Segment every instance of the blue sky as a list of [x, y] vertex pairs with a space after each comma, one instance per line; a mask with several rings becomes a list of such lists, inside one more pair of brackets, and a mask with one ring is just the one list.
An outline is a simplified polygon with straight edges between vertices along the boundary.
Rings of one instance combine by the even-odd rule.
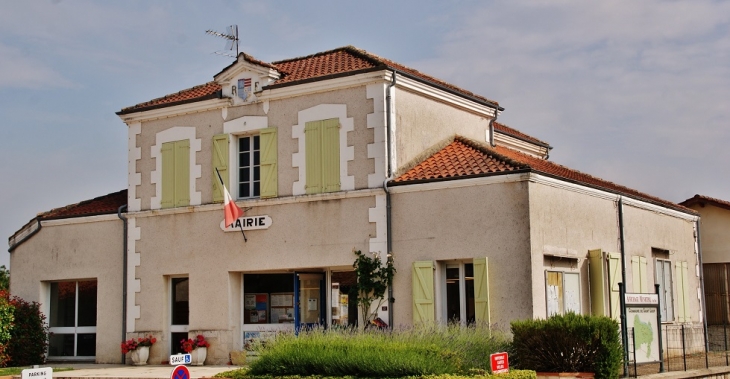
[[[710, 1], [392, 1], [349, 2], [345, 1], [137, 1], [109, 2], [45, 0], [17, 1], [0, 0], [0, 178], [0, 235], [7, 238], [40, 212], [126, 188], [126, 126], [114, 113], [122, 108], [208, 81], [233, 59], [211, 53], [223, 48], [225, 41], [205, 34], [206, 28], [224, 31], [227, 25], [238, 24], [242, 50], [266, 62], [352, 45], [409, 66], [499, 102], [506, 109], [498, 120], [552, 144], [550, 160], [677, 203], [697, 193], [730, 201], [730, 104], [730, 2]], [[0, 255], [0, 265], [9, 263], [6, 247]]]

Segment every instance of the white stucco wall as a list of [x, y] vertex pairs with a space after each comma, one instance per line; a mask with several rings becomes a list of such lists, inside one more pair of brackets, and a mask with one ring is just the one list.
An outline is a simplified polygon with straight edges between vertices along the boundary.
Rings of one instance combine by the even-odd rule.
[[[487, 257], [489, 262], [489, 276], [492, 325], [496, 328], [509, 330], [509, 320], [532, 317], [532, 307], [530, 267], [529, 217], [527, 183], [522, 182], [487, 184], [458, 188], [401, 193], [403, 187], [393, 187], [392, 203], [393, 219], [393, 253], [397, 272], [394, 279], [394, 325], [407, 325], [413, 323], [412, 306], [412, 264], [416, 261], [437, 261], [464, 260]], [[437, 304], [446, 300], [440, 298], [436, 290]], [[437, 315], [442, 311], [437, 306]]]
[[690, 207], [701, 214], [700, 227], [702, 254], [703, 263], [723, 263], [730, 262], [730, 210], [708, 204], [703, 207], [696, 205]]

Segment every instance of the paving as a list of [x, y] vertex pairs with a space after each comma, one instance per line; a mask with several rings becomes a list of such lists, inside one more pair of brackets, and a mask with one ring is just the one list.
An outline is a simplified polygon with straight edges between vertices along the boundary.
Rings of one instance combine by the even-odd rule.
[[[52, 377], [62, 379], [92, 379], [96, 378], [135, 379], [160, 379], [171, 378], [172, 373], [174, 366], [168, 365], [152, 365], [138, 366], [114, 364], [80, 364], [58, 363], [50, 363], [39, 367], [70, 367], [74, 370], [66, 371], [54, 372]], [[190, 379], [205, 378], [209, 378], [221, 372], [232, 370], [238, 368], [238, 366], [206, 366], [187, 366], [190, 373]]]

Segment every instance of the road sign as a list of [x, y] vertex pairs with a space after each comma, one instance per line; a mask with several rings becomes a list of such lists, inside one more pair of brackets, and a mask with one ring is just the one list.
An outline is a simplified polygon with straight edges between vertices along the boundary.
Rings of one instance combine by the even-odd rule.
[[505, 373], [509, 372], [508, 354], [505, 352], [500, 353], [495, 353], [490, 355], [491, 369], [493, 374]]
[[183, 365], [177, 365], [172, 371], [171, 375], [171, 379], [189, 379], [191, 378], [190, 373], [187, 367]]
[[21, 375], [21, 379], [52, 379], [52, 372], [53, 372], [51, 367], [43, 367], [45, 368], [40, 368], [26, 369], [22, 370]]
[[176, 365], [191, 364], [192, 360], [191, 358], [191, 354], [177, 354], [175, 355], [171, 355], [169, 361], [170, 365]]

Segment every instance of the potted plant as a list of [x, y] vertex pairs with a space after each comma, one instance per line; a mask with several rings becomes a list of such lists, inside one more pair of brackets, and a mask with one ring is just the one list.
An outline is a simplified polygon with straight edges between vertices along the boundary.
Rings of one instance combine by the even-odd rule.
[[211, 344], [207, 341], [206, 341], [204, 335], [199, 334], [193, 339], [181, 340], [181, 349], [186, 353], [191, 353], [191, 364], [197, 366], [202, 366], [207, 356], [207, 348]]
[[121, 343], [121, 349], [123, 354], [130, 353], [130, 357], [134, 365], [146, 365], [149, 357], [149, 348], [156, 342], [156, 338], [151, 335], [147, 337], [140, 337], [136, 339], [132, 338]]

